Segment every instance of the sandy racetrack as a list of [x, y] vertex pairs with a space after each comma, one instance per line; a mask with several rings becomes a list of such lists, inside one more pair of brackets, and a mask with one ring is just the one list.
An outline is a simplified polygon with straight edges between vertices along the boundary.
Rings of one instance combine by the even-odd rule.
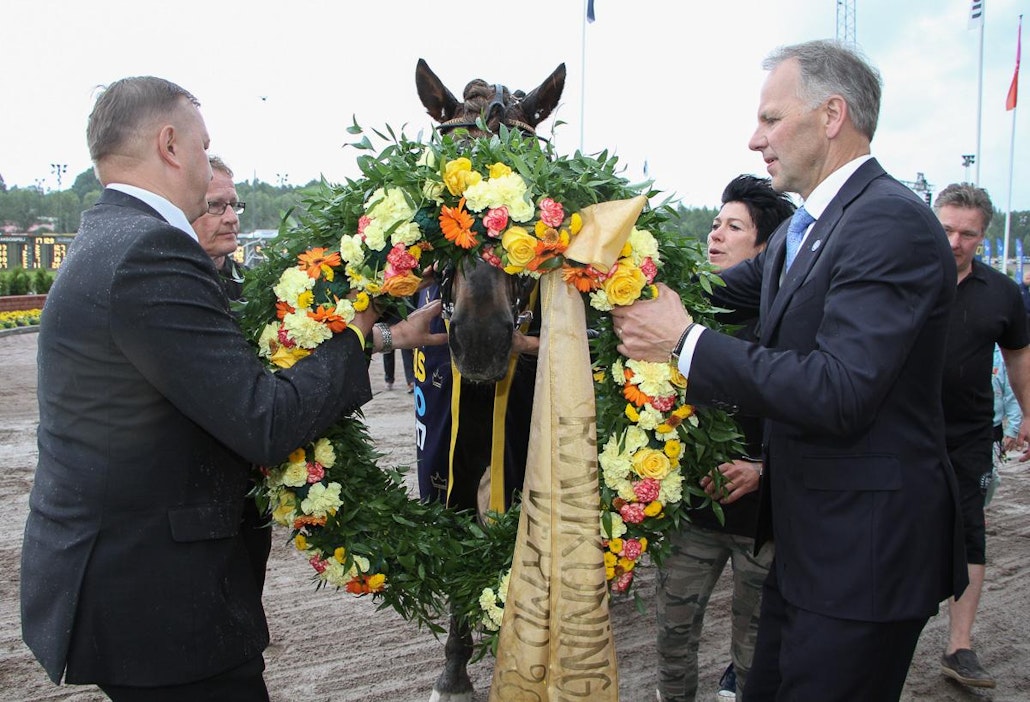
[[[266, 653], [268, 686], [274, 702], [405, 702], [426, 700], [443, 658], [443, 644], [390, 612], [376, 612], [374, 601], [331, 591], [314, 591], [308, 564], [287, 543], [284, 530], [276, 533], [264, 599], [273, 640]], [[1030, 522], [1030, 471], [1027, 464], [1011, 463], [1005, 466], [1002, 484], [988, 512], [988, 560], [987, 581], [975, 632], [980, 658], [999, 680], [997, 690], [974, 693], [944, 679], [939, 672], [939, 657], [947, 635], [947, 616], [934, 617], [924, 631], [908, 679], [903, 700], [1030, 700]], [[35, 333], [0, 335], [0, 385], [4, 395], [0, 407], [0, 508], [5, 516], [0, 521], [0, 697], [9, 702], [41, 701], [90, 702], [107, 699], [94, 687], [54, 687], [20, 639], [18, 596], [21, 539], [36, 459]], [[613, 605], [613, 620], [619, 659], [620, 699], [626, 702], [649, 702], [655, 698], [655, 683], [652, 568], [642, 571], [638, 585], [650, 609], [640, 615], [629, 601]], [[371, 368], [375, 398], [364, 408], [372, 433], [393, 462], [403, 466], [414, 462], [411, 397], [402, 390], [385, 391], [380, 358], [375, 357]], [[716, 681], [728, 657], [729, 623], [729, 578], [726, 572], [709, 606], [700, 656], [702, 688], [698, 699], [715, 700]], [[486, 701], [491, 672], [489, 658], [472, 667], [477, 702]]]

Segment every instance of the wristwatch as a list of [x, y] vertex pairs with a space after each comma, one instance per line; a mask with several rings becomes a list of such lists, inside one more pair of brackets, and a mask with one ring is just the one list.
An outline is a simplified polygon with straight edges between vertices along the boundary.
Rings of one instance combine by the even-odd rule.
[[696, 323], [692, 321], [683, 331], [677, 343], [671, 352], [669, 361], [670, 363], [678, 366], [680, 356], [689, 333]]

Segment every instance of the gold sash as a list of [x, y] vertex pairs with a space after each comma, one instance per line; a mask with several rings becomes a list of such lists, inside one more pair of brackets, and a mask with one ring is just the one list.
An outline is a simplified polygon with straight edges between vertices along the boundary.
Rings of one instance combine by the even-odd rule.
[[[582, 295], [562, 281], [559, 271], [541, 277], [542, 329], [527, 466], [519, 527], [489, 700], [495, 702], [587, 700], [601, 702], [617, 702], [619, 695], [615, 650], [609, 618], [607, 590], [601, 541], [594, 393]], [[642, 196], [631, 200], [596, 205], [583, 210], [584, 226], [566, 255], [604, 270], [614, 264], [646, 200]]]

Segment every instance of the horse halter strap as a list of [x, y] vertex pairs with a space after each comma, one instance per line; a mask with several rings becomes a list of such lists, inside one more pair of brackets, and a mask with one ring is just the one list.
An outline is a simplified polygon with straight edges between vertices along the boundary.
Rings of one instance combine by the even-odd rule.
[[[516, 128], [528, 135], [536, 136], [535, 128], [527, 123], [522, 121], [506, 117], [507, 106], [504, 101], [504, 94], [505, 86], [498, 84], [493, 84], [494, 95], [491, 101], [481, 113], [489, 116], [495, 108], [500, 108], [501, 114], [500, 123], [511, 128]], [[455, 128], [474, 128], [478, 126], [475, 120], [470, 121], [464, 116], [459, 116], [438, 124], [438, 130], [445, 134]], [[521, 101], [520, 92], [515, 94], [516, 101]]]

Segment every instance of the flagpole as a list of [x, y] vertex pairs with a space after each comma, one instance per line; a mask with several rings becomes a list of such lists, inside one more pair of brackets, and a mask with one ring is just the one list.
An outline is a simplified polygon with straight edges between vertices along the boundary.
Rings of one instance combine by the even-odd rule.
[[983, 68], [984, 46], [984, 18], [981, 18], [979, 25], [979, 54], [978, 77], [977, 115], [976, 122], [976, 145], [975, 176], [974, 185], [979, 185], [982, 158], [981, 149], [982, 113], [983, 89]]
[[581, 87], [580, 98], [581, 102], [580, 107], [580, 128], [579, 149], [582, 154], [584, 150], [585, 101], [586, 77], [586, 29], [589, 19], [589, 7], [591, 0], [584, 0], [584, 8], [582, 21], [581, 56]]
[[1019, 27], [1017, 35], [1017, 44], [1016, 65], [1008, 97], [1006, 107], [1010, 107], [1012, 112], [1012, 122], [1010, 140], [1010, 158], [1008, 178], [1008, 188], [1004, 237], [1004, 247], [1007, 254], [1011, 223], [1013, 178], [1014, 166], [1014, 150], [1016, 126], [1016, 118], [1018, 107], [1018, 83], [1021, 47], [1021, 33], [1022, 15], [1019, 15]]

